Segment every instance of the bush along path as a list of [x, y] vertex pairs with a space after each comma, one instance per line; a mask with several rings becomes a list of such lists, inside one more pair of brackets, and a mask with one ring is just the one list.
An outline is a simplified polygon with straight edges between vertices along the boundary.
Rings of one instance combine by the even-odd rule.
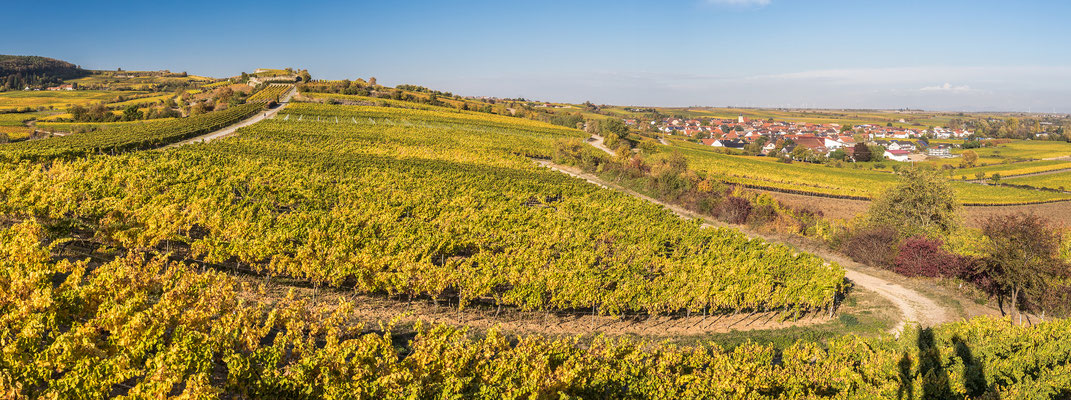
[[[951, 320], [953, 314], [931, 298], [904, 286], [865, 272], [866, 267], [827, 249], [811, 246], [807, 251], [829, 262], [835, 262], [847, 269], [845, 277], [855, 285], [870, 290], [891, 301], [903, 315], [901, 319], [889, 332], [897, 334], [903, 331], [907, 323], [916, 323], [924, 327], [935, 326]], [[593, 174], [587, 173], [577, 168], [561, 165], [548, 160], [537, 160], [538, 163], [553, 170], [579, 178], [602, 187], [619, 191], [665, 207], [683, 218], [695, 218], [702, 219], [707, 227], [724, 226], [737, 228], [752, 238], [758, 237], [771, 242], [783, 243], [798, 248], [799, 243], [785, 243], [781, 238], [752, 231], [741, 226], [729, 224], [688, 210], [679, 206], [658, 200], [605, 180]]]

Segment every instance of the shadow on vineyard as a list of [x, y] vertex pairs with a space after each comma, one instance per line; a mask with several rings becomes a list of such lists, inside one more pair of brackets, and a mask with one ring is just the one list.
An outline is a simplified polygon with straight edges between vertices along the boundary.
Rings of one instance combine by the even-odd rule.
[[[954, 353], [946, 360], [941, 353], [941, 348], [935, 341], [935, 334], [933, 328], [924, 328], [919, 331], [916, 341], [917, 347], [917, 366], [909, 353], [905, 352], [897, 363], [899, 386], [897, 393], [897, 399], [937, 399], [978, 398], [986, 394], [988, 389], [983, 362], [975, 357], [967, 343], [956, 334], [950, 340]], [[952, 377], [959, 377], [965, 396], [957, 396], [953, 390]]]

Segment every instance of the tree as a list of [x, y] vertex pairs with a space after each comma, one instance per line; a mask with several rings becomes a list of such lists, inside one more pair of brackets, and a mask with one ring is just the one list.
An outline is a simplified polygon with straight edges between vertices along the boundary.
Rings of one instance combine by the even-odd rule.
[[873, 226], [887, 226], [898, 230], [901, 237], [947, 235], [954, 231], [959, 225], [957, 212], [959, 207], [952, 189], [947, 180], [938, 171], [919, 168], [903, 168], [899, 173], [899, 183], [876, 198], [867, 213], [866, 222]]
[[872, 155], [869, 147], [863, 142], [858, 142], [853, 148], [853, 158], [858, 162], [866, 162], [871, 161]]
[[961, 263], [957, 256], [946, 250], [942, 246], [942, 240], [917, 236], [903, 240], [900, 244], [894, 264], [894, 271], [905, 276], [950, 277], [956, 277], [960, 275]]
[[86, 108], [78, 105], [73, 105], [68, 109], [68, 113], [71, 114], [73, 120], [77, 121], [81, 121], [86, 118], [87, 110]]
[[624, 124], [624, 122], [616, 118], [612, 118], [610, 119], [604, 120], [600, 126], [600, 133], [605, 135], [611, 133], [615, 134], [620, 138], [626, 138], [628, 134], [629, 130], [628, 126]]
[[829, 153], [829, 159], [838, 160], [844, 161], [847, 157], [847, 154], [844, 149], [838, 148]]
[[198, 115], [207, 112], [207, 108], [204, 102], [199, 102], [195, 104], [190, 108], [190, 115]]
[[840, 250], [856, 261], [870, 266], [888, 267], [893, 266], [897, 254], [898, 232], [890, 227], [878, 226], [864, 226], [853, 231], [842, 245]]
[[879, 145], [875, 145], [873, 146], [868, 146], [870, 153], [871, 157], [870, 161], [878, 162], [883, 161], [885, 160], [884, 152], [887, 150], [885, 148]]
[[123, 117], [124, 120], [129, 121], [139, 120], [143, 118], [143, 114], [136, 105], [130, 105], [124, 110]]
[[993, 280], [1000, 292], [998, 295], [1006, 295], [1011, 301], [1012, 309], [1018, 311], [1021, 319], [1022, 304], [1024, 300], [1030, 302], [1042, 297], [1054, 277], [1066, 274], [1066, 267], [1060, 259], [1061, 238], [1058, 232], [1050, 228], [1046, 220], [1033, 214], [1018, 213], [1009, 215], [991, 217], [985, 221], [982, 230], [990, 242], [985, 260], [986, 275]]
[[972, 167], [976, 164], [978, 157], [977, 153], [972, 150], [965, 150], [961, 155], [962, 162], [960, 163], [964, 166], [968, 167]]

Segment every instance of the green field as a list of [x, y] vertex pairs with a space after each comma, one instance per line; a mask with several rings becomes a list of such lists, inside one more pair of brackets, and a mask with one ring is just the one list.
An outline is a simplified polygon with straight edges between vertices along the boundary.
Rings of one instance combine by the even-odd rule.
[[1071, 171], [1063, 172], [1007, 179], [1000, 180], [1003, 183], [1018, 185], [1024, 185], [1036, 187], [1063, 190], [1071, 189]]
[[1043, 159], [1050, 158], [1067, 157], [1071, 156], [1071, 143], [1059, 141], [1021, 140], [1016, 140], [1009, 143], [996, 146], [973, 149], [981, 158], [1008, 159]]
[[985, 178], [990, 178], [995, 174], [999, 174], [1003, 177], [1008, 177], [1012, 176], [1059, 170], [1071, 168], [1071, 161], [1063, 160], [1039, 160], [1033, 161], [999, 164], [980, 167], [955, 169], [950, 172], [955, 180], [965, 176], [968, 179], [975, 179], [978, 173], [984, 174]]
[[[700, 171], [712, 173], [725, 182], [783, 190], [828, 195], [872, 198], [897, 182], [895, 174], [864, 169], [840, 168], [827, 165], [796, 162], [790, 164], [782, 163], [771, 157], [758, 157], [721, 154], [706, 146], [674, 140], [672, 151], [678, 151], [688, 159], [689, 165]], [[1044, 191], [980, 185], [963, 182], [951, 182], [960, 201], [969, 204], [1012, 204], [1071, 199], [1071, 195]], [[664, 152], [654, 157], [663, 157], [668, 153]]]
[[[1056, 141], [1015, 140], [1010, 142], [994, 146], [971, 149], [953, 148], [951, 153], [958, 157], [939, 159], [929, 159], [926, 163], [940, 167], [948, 166], [959, 167], [963, 160], [958, 156], [968, 150], [974, 151], [978, 156], [975, 168], [984, 167], [993, 167], [982, 170], [987, 173], [997, 172], [1003, 175], [1011, 175], [1031, 172], [1014, 171], [1020, 169], [1015, 163], [1027, 161], [1049, 161], [1044, 159], [1071, 157], [1071, 143]], [[932, 140], [931, 143], [963, 144], [963, 140]], [[958, 168], [954, 173], [957, 178], [963, 175], [967, 175], [969, 179], [974, 179], [975, 170], [966, 171], [970, 174], [962, 174]], [[1007, 169], [1013, 173], [1000, 172]], [[1041, 163], [1032, 165], [1041, 165]]]

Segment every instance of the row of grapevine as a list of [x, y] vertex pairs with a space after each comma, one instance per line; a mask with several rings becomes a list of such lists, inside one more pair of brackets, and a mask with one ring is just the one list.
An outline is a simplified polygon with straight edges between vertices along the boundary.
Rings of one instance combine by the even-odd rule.
[[236, 137], [206, 145], [42, 165], [0, 165], [0, 213], [22, 217], [36, 216], [90, 227], [113, 244], [130, 249], [153, 249], [177, 242], [189, 249], [185, 256], [213, 263], [238, 265], [264, 273], [354, 289], [364, 293], [456, 299], [460, 308], [476, 300], [533, 309], [580, 309], [604, 314], [694, 312], [724, 313], [745, 310], [781, 310], [786, 317], [812, 310], [827, 310], [844, 288], [844, 270], [815, 256], [747, 237], [733, 229], [703, 229], [698, 221], [683, 221], [661, 207], [538, 167], [525, 156], [550, 157], [555, 140], [584, 136], [580, 132], [534, 121], [475, 114], [400, 109], [296, 104], [285, 115], [242, 129]]
[[50, 132], [86, 132], [106, 128], [112, 128], [124, 126], [135, 126], [148, 123], [158, 123], [164, 121], [174, 121], [178, 118], [157, 118], [159, 119], [128, 121], [104, 122], [57, 122], [37, 121], [34, 126], [39, 130]]
[[989, 317], [949, 324], [932, 331], [907, 330], [900, 338], [842, 336], [822, 345], [802, 341], [783, 349], [749, 343], [728, 350], [710, 342], [685, 347], [620, 338], [552, 339], [540, 336], [508, 337], [492, 331], [477, 336], [453, 327], [418, 327], [411, 334], [390, 326], [376, 333], [350, 321], [350, 313], [356, 305], [343, 299], [330, 299], [331, 308], [314, 307], [291, 296], [269, 300], [263, 287], [242, 283], [227, 275], [153, 257], [127, 256], [92, 268], [84, 262], [53, 261], [49, 249], [39, 245], [46, 229], [29, 221], [0, 231], [0, 397], [98, 399], [117, 397], [160, 398], [412, 399], [417, 398], [587, 398], [610, 399], [661, 398], [837, 399], [858, 398], [939, 399], [958, 398], [1062, 399], [1071, 396], [1071, 320], [1059, 320], [1028, 327]]
[[249, 103], [230, 107], [224, 110], [178, 119], [156, 120], [131, 124], [101, 125], [95, 131], [77, 134], [0, 145], [0, 160], [7, 161], [29, 160], [36, 161], [55, 159], [71, 159], [99, 153], [111, 153], [153, 148], [190, 138], [225, 127], [259, 112], [264, 107], [264, 103]]
[[277, 101], [285, 94], [294, 87], [291, 85], [272, 84], [267, 86], [250, 96], [247, 100], [249, 102], [262, 102]]

